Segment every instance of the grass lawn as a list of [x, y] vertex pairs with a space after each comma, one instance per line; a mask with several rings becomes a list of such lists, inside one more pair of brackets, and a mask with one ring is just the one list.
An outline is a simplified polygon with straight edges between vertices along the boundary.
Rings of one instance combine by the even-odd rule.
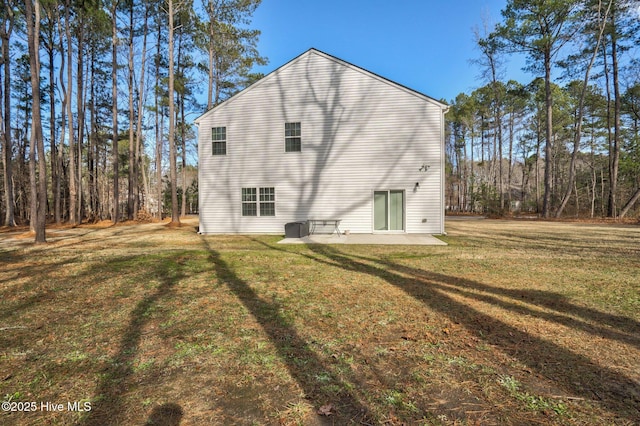
[[2, 425], [78, 424], [82, 425], [329, 424], [521, 425], [536, 424], [632, 425], [640, 423], [640, 226], [491, 220], [450, 222], [445, 246], [366, 246], [278, 245], [276, 236], [198, 236], [194, 220], [177, 230], [161, 224], [85, 227], [54, 230], [47, 246], [35, 246], [5, 229], [0, 231], [0, 398], [4, 403], [0, 418]]

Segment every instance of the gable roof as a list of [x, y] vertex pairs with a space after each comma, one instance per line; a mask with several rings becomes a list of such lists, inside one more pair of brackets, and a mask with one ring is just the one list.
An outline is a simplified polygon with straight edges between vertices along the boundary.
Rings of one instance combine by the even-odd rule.
[[265, 76], [253, 84], [247, 87], [211, 109], [207, 111], [195, 119], [194, 122], [197, 125], [203, 117], [214, 111], [220, 107], [229, 103], [241, 96], [248, 91], [260, 85], [264, 82], [269, 80], [275, 75], [293, 64], [310, 55], [315, 54], [324, 58], [342, 65], [353, 70], [385, 83], [391, 86], [422, 99], [439, 107], [445, 112], [449, 109], [449, 106], [427, 95], [374, 73], [365, 69], [314, 48], [310, 49], [294, 58]]

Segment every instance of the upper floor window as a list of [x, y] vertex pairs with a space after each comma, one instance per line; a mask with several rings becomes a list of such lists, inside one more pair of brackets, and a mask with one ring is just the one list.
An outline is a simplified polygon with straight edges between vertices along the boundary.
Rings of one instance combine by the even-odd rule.
[[290, 123], [285, 123], [285, 152], [301, 152], [301, 122], [292, 122]]
[[212, 130], [212, 155], [226, 155], [226, 127], [213, 127]]

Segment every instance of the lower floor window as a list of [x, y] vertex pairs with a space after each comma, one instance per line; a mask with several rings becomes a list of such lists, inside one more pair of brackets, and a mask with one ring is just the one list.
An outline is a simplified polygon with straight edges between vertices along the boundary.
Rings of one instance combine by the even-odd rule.
[[275, 216], [275, 188], [271, 187], [265, 187], [261, 188], [242, 188], [242, 216]]
[[256, 188], [242, 188], [242, 216], [257, 216], [257, 205]]
[[275, 216], [275, 188], [272, 187], [268, 188], [260, 188], [260, 216]]

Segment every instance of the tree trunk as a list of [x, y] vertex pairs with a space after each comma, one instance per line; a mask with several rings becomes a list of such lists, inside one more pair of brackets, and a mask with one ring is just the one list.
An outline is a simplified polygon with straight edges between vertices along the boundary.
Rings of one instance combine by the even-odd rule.
[[128, 61], [128, 78], [129, 100], [129, 137], [128, 160], [128, 186], [127, 209], [127, 218], [132, 221], [135, 215], [134, 208], [135, 201], [136, 171], [135, 145], [134, 134], [134, 102], [133, 98], [134, 86], [133, 76], [134, 72], [134, 13], [134, 6], [132, 2], [129, 11], [129, 20]]
[[119, 164], [118, 141], [119, 137], [118, 132], [118, 106], [117, 69], [118, 65], [117, 58], [118, 32], [117, 34], [117, 14], [118, 0], [113, 0], [111, 12], [112, 24], [112, 113], [112, 152], [113, 174], [113, 211], [112, 220], [115, 225], [119, 220]]
[[[29, 183], [30, 191], [29, 204], [30, 202], [29, 211], [29, 218], [30, 232], [36, 232], [38, 207], [38, 194], [36, 164], [37, 160], [36, 159], [37, 150], [36, 145], [37, 143], [35, 129], [35, 118], [33, 117], [35, 109], [35, 98], [32, 102], [32, 117], [29, 144]], [[27, 0], [27, 4], [33, 0]], [[35, 71], [31, 71], [32, 74]]]
[[[26, 138], [29, 132], [30, 115], [28, 110], [24, 120], [24, 126], [21, 134], [16, 133], [16, 137], [15, 139], [18, 143], [18, 152], [16, 158], [16, 171], [14, 178], [16, 181], [16, 207], [17, 217], [23, 220], [23, 222], [29, 219], [28, 193], [26, 189], [26, 181], [28, 177], [27, 166], [27, 142]], [[27, 102], [24, 108], [29, 108], [29, 112], [31, 109], [31, 105]]]
[[54, 9], [58, 10], [52, 7], [42, 8], [46, 15], [46, 26], [42, 33], [42, 38], [43, 46], [48, 58], [48, 82], [49, 114], [50, 160], [53, 203], [53, 216], [57, 224], [61, 224], [60, 209], [60, 199], [59, 194], [56, 190], [56, 183], [59, 178], [58, 173], [58, 150], [56, 144], [56, 107], [55, 84], [55, 54], [56, 50], [55, 39], [55, 26]]
[[169, 20], [168, 37], [168, 49], [169, 61], [168, 78], [169, 82], [168, 93], [169, 123], [169, 147], [170, 169], [170, 186], [172, 205], [172, 215], [171, 224], [176, 225], [180, 225], [178, 200], [177, 193], [177, 173], [175, 135], [175, 115], [174, 92], [174, 17], [173, 0], [168, 0], [168, 16]]
[[[51, 44], [48, 48], [49, 58], [49, 93], [50, 109], [49, 113], [50, 121], [50, 155], [54, 210], [54, 216], [56, 224], [61, 224], [61, 218], [59, 185], [58, 152], [56, 144], [56, 116], [55, 88], [54, 83], [55, 79], [54, 46], [53, 34], [50, 38]], [[50, 18], [51, 25], [53, 25], [53, 19]]]
[[621, 219], [626, 215], [631, 208], [640, 198], [640, 189], [639, 187], [636, 191], [624, 206], [620, 212], [619, 217]]
[[97, 132], [98, 132], [96, 120], [95, 65], [96, 63], [95, 52], [92, 48], [91, 56], [90, 83], [90, 98], [89, 109], [91, 116], [90, 122], [89, 143], [89, 148], [87, 152], [88, 182], [89, 180], [89, 203], [90, 217], [91, 221], [99, 221], [99, 210], [98, 179], [97, 173], [98, 169], [97, 164], [98, 160], [97, 141]]
[[512, 209], [512, 189], [511, 191], [513, 173], [513, 169], [512, 165], [513, 161], [513, 143], [514, 137], [515, 119], [514, 115], [516, 111], [512, 111], [509, 118], [509, 135], [508, 158], [507, 195], [508, 209], [510, 213]]
[[553, 122], [553, 101], [551, 89], [551, 52], [545, 49], [544, 56], [545, 80], [545, 96], [546, 118], [545, 160], [544, 183], [544, 192], [542, 212], [542, 217], [547, 218], [550, 216], [551, 188], [551, 170], [552, 148]]
[[[498, 145], [497, 140], [498, 136], [497, 127], [493, 127], [493, 133], [491, 150], [488, 154], [490, 161], [489, 178], [493, 184], [494, 191], [499, 191], [498, 181], [497, 180], [498, 176], [496, 160], [498, 155], [497, 150]], [[494, 119], [495, 121], [493, 125], [496, 126], [498, 120], [497, 115], [497, 111], [494, 111]]]
[[164, 119], [164, 108], [160, 106], [160, 114], [156, 116], [157, 135], [156, 144], [156, 171], [157, 185], [156, 189], [158, 201], [158, 216], [161, 221], [164, 215], [163, 206], [164, 208], [163, 189], [162, 162], [164, 145], [163, 141]]
[[[146, 173], [144, 173], [144, 166], [141, 162], [142, 142], [142, 119], [144, 106], [145, 96], [144, 96], [146, 60], [147, 43], [148, 27], [149, 7], [146, 5], [143, 29], [143, 37], [141, 59], [141, 66], [139, 88], [139, 99], [137, 108], [136, 141], [136, 171], [142, 171], [143, 184], [146, 192], [145, 196], [148, 196]], [[134, 210], [137, 212], [139, 208], [139, 195], [136, 199]]]
[[575, 204], [576, 210], [575, 217], [578, 218], [579, 216], [579, 194], [577, 186], [577, 183], [574, 179], [574, 184], [575, 200]]
[[181, 216], [186, 216], [186, 192], [187, 188], [186, 181], [186, 152], [185, 117], [185, 105], [186, 91], [184, 77], [184, 70], [182, 57], [183, 39], [183, 31], [179, 31], [178, 51], [177, 58], [179, 75], [182, 79], [182, 88], [178, 92], [178, 100], [180, 119], [180, 136], [181, 158], [181, 176], [182, 184], [181, 205], [180, 212]]
[[186, 217], [186, 194], [187, 190], [186, 167], [186, 144], [185, 119], [184, 102], [184, 98], [181, 103], [181, 123], [182, 121], [181, 130], [181, 135], [182, 153], [181, 157], [182, 163], [182, 186], [181, 209], [181, 215]]
[[463, 170], [462, 177], [464, 189], [462, 200], [462, 211], [466, 212], [467, 207], [468, 183], [468, 164], [467, 157], [468, 159], [466, 139], [463, 143]]
[[470, 188], [469, 192], [470, 192], [469, 196], [470, 206], [471, 211], [475, 213], [475, 182], [474, 163], [475, 159], [474, 158], [475, 131], [475, 125], [472, 125], [471, 130], [471, 136], [470, 155], [471, 159], [470, 170], [470, 182], [469, 184]]
[[32, 139], [37, 150], [38, 164], [37, 206], [36, 211], [32, 211], [32, 215], [36, 214], [35, 227], [35, 243], [46, 243], [46, 238], [45, 234], [47, 199], [47, 187], [46, 162], [42, 129], [40, 105], [40, 72], [39, 49], [40, 19], [40, 5], [39, 0], [35, 0], [33, 4], [31, 0], [25, 2], [26, 21], [30, 66], [31, 83], [33, 99], [32, 126]]
[[595, 167], [593, 167], [592, 174], [591, 195], [591, 200], [590, 217], [594, 219], [595, 213], [595, 199], [597, 178], [596, 174]]
[[[9, 59], [3, 62], [4, 79], [3, 104], [4, 106], [2, 144], [2, 159], [4, 167], [3, 181], [4, 189], [6, 211], [5, 213], [4, 224], [11, 227], [15, 227], [15, 198], [13, 188], [12, 155], [13, 150], [11, 136], [11, 68]], [[14, 22], [14, 18], [11, 1], [7, 1], [4, 5], [6, 12], [0, 31], [0, 35], [2, 39], [2, 58], [9, 58], [10, 50], [10, 40]]]
[[540, 205], [540, 178], [539, 163], [540, 157], [542, 121], [540, 115], [540, 111], [538, 108], [538, 112], [536, 118], [536, 146], [535, 169], [535, 175], [536, 197], [536, 213], [540, 213], [541, 210]]
[[496, 114], [497, 136], [497, 140], [498, 148], [497, 146], [498, 166], [498, 172], [499, 178], [498, 185], [500, 208], [500, 214], [502, 215], [504, 211], [505, 205], [504, 207], [505, 199], [504, 195], [503, 174], [503, 151], [502, 118], [502, 102], [501, 97], [502, 96], [498, 95], [496, 101]]
[[[531, 171], [530, 167], [531, 162], [530, 161], [528, 166], [527, 164], [525, 155], [525, 161], [523, 161], [522, 172], [521, 195], [521, 199], [523, 207], [526, 206], [526, 189], [528, 181], [528, 176], [530, 175]], [[527, 168], [529, 168], [528, 172]]]
[[73, 115], [72, 104], [71, 100], [72, 96], [73, 76], [73, 40], [71, 34], [71, 20], [70, 11], [72, 7], [70, 0], [66, 0], [65, 7], [65, 33], [67, 41], [67, 112], [69, 127], [69, 174], [69, 221], [73, 224], [78, 224], [77, 210], [78, 200], [77, 177], [75, 135]]
[[222, 86], [221, 68], [222, 67], [220, 55], [213, 57], [216, 64], [214, 68], [214, 80], [215, 80], [214, 84], [215, 88], [214, 105], [218, 105], [221, 101], [221, 90]]
[[591, 177], [592, 177], [591, 188], [591, 207], [590, 216], [592, 219], [595, 215], [596, 186], [597, 186], [596, 162], [595, 155], [595, 133], [593, 130], [591, 133], [591, 150], [590, 152], [591, 164], [590, 164], [592, 172]]
[[616, 200], [620, 150], [620, 140], [621, 126], [620, 117], [621, 103], [619, 85], [619, 67], [617, 53], [616, 17], [614, 9], [611, 15], [612, 28], [611, 39], [611, 50], [614, 94], [614, 129], [612, 149], [610, 153], [610, 180], [607, 215], [610, 217], [616, 217], [617, 211]]
[[207, 110], [213, 109], [213, 96], [214, 74], [214, 59], [215, 37], [215, 25], [216, 21], [215, 16], [215, 6], [214, 1], [210, 0], [208, 5], [209, 7], [209, 32], [208, 55], [208, 79], [207, 102]]
[[[160, 94], [159, 83], [161, 78], [160, 75], [160, 61], [162, 36], [160, 22], [158, 22], [158, 29], [155, 66], [155, 103], [154, 107], [155, 115], [156, 145], [156, 181], [157, 212], [157, 216], [161, 221], [163, 217], [163, 201], [162, 162], [163, 148], [162, 123], [161, 125], [162, 109], [161, 103], [159, 100]], [[159, 14], [158, 16], [158, 21], [160, 20]]]
[[76, 95], [77, 99], [78, 134], [77, 143], [77, 159], [76, 163], [77, 167], [76, 173], [77, 191], [77, 202], [76, 223], [81, 224], [83, 217], [83, 205], [84, 201], [83, 197], [82, 180], [82, 146], [84, 139], [85, 109], [84, 96], [84, 15], [81, 11], [78, 18], [79, 20], [79, 27], [76, 31], [76, 38], [78, 46], [77, 59], [77, 75], [76, 77], [77, 91]]
[[55, 193], [59, 194], [60, 202], [60, 209], [61, 221], [65, 220], [65, 214], [66, 210], [63, 201], [62, 184], [62, 180], [65, 179], [63, 167], [64, 164], [63, 159], [64, 147], [66, 134], [67, 108], [67, 92], [64, 81], [65, 69], [65, 59], [64, 44], [62, 36], [61, 36], [63, 32], [61, 22], [60, 15], [56, 10], [56, 23], [59, 35], [58, 42], [58, 50], [60, 54], [60, 61], [59, 78], [62, 96], [61, 103], [61, 112], [60, 131], [61, 137], [59, 143], [58, 168], [59, 172], [59, 176], [55, 184]]

